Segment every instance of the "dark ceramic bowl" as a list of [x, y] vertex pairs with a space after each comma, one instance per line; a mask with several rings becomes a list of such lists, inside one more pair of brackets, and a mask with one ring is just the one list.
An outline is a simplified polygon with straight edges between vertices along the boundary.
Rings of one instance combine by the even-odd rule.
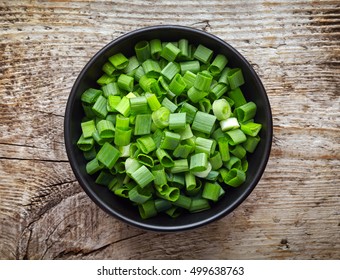
[[[199, 227], [221, 218], [230, 213], [245, 200], [255, 187], [263, 174], [269, 157], [272, 140], [272, 118], [270, 105], [264, 88], [259, 78], [247, 60], [232, 47], [222, 40], [208, 33], [188, 27], [168, 25], [164, 26], [153, 26], [130, 32], [114, 40], [98, 52], [86, 65], [77, 78], [69, 96], [65, 114], [64, 131], [66, 150], [73, 171], [83, 189], [96, 204], [113, 216], [132, 225], [148, 230], [163, 231], [180, 231]], [[222, 53], [229, 59], [228, 66], [241, 68], [246, 82], [241, 88], [247, 100], [256, 102], [258, 108], [255, 121], [263, 125], [260, 135], [261, 140], [255, 152], [248, 157], [249, 167], [246, 181], [239, 188], [229, 188], [225, 196], [209, 210], [197, 213], [183, 215], [175, 219], [162, 215], [146, 220], [141, 219], [137, 209], [124, 200], [116, 196], [106, 188], [96, 185], [93, 178], [86, 173], [85, 168], [86, 162], [81, 151], [77, 148], [76, 143], [81, 134], [80, 122], [84, 115], [81, 104], [80, 97], [83, 92], [90, 87], [96, 87], [96, 81], [101, 74], [100, 69], [110, 56], [119, 52], [124, 53], [127, 57], [133, 54], [134, 45], [138, 42], [144, 40], [158, 38], [164, 41], [176, 41], [185, 38], [196, 45], [200, 43], [211, 49], [216, 53]]]

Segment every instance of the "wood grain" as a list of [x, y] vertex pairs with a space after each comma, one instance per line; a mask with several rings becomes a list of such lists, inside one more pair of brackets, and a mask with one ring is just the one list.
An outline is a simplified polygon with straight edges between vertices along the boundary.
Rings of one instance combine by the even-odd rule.
[[[125, 1], [2, 1], [0, 6], [0, 259], [340, 259], [340, 93], [340, 5], [338, 1], [305, 1], [283, 0], [271, 1], [253, 0], [241, 5], [236, 1], [182, 1], [130, 0], [128, 8]], [[96, 206], [81, 189], [72, 172], [65, 151], [63, 139], [63, 124], [65, 107], [70, 90], [77, 75], [89, 59], [106, 44], [122, 34], [138, 28], [158, 24], [176, 24], [190, 26], [216, 35], [234, 46], [248, 59], [263, 81], [272, 106], [274, 126], [274, 140], [271, 156], [266, 171], [257, 187], [247, 200], [230, 215], [205, 227], [184, 233], [164, 234], [144, 231], [127, 225], [109, 216]]]

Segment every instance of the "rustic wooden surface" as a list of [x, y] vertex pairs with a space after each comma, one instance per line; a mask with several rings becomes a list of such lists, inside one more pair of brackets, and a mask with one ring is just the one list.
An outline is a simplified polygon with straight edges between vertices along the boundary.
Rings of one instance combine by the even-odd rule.
[[[178, 0], [158, 1], [68, 1], [0, 0], [0, 259], [340, 259], [340, 93], [340, 1], [296, 1], [292, 0], [262, 1], [199, 1]], [[264, 83], [272, 106], [274, 125], [274, 140], [271, 157], [265, 173], [258, 186], [246, 201], [230, 215], [208, 226], [187, 232], [170, 235], [144, 231], [127, 225], [109, 216], [96, 206], [81, 189], [70, 168], [63, 143], [63, 125], [65, 105], [74, 80], [87, 61], [106, 44], [121, 35], [134, 29], [157, 24], [180, 24], [204, 30], [220, 37], [238, 49], [252, 64]]]

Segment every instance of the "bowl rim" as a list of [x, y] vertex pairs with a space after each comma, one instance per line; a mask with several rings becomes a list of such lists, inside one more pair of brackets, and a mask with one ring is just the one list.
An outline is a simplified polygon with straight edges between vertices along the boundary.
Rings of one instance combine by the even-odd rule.
[[[106, 212], [124, 222], [142, 229], [146, 230], [162, 232], [177, 232], [192, 229], [206, 225], [227, 215], [236, 209], [250, 194], [254, 189], [260, 180], [263, 174], [269, 159], [271, 150], [273, 134], [273, 125], [271, 108], [267, 93], [260, 79], [254, 69], [245, 57], [242, 55], [231, 45], [215, 35], [195, 28], [179, 25], [155, 25], [137, 29], [126, 33], [118, 37], [107, 44], [102, 48], [88, 61], [79, 74], [73, 85], [67, 101], [64, 120], [64, 139], [66, 151], [71, 167], [81, 187], [91, 199], [98, 206]], [[141, 222], [129, 218], [109, 207], [101, 199], [91, 188], [89, 183], [83, 177], [76, 163], [77, 162], [74, 150], [74, 146], [71, 140], [71, 124], [70, 120], [72, 107], [76, 100], [76, 92], [84, 75], [95, 61], [115, 45], [138, 34], [158, 30], [171, 30], [180, 30], [188, 32], [195, 33], [200, 36], [208, 37], [227, 48], [237, 56], [237, 60], [241, 60], [249, 70], [257, 85], [263, 93], [264, 101], [268, 118], [266, 125], [268, 130], [266, 134], [265, 143], [264, 156], [254, 176], [249, 185], [243, 193], [223, 210], [200, 221], [181, 225], [172, 226], [154, 225]]]

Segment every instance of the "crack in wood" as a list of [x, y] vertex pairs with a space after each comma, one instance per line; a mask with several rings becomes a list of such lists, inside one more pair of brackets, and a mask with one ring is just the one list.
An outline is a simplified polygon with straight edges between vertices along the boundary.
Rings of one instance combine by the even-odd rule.
[[104, 245], [100, 247], [89, 251], [81, 249], [82, 250], [71, 250], [69, 251], [65, 250], [59, 253], [55, 256], [54, 255], [53, 260], [60, 259], [64, 259], [68, 257], [76, 256], [78, 258], [86, 257], [102, 251], [111, 246], [137, 237], [147, 234], [146, 232], [140, 232], [140, 233], [124, 238], [120, 239], [120, 240], [109, 243]]

